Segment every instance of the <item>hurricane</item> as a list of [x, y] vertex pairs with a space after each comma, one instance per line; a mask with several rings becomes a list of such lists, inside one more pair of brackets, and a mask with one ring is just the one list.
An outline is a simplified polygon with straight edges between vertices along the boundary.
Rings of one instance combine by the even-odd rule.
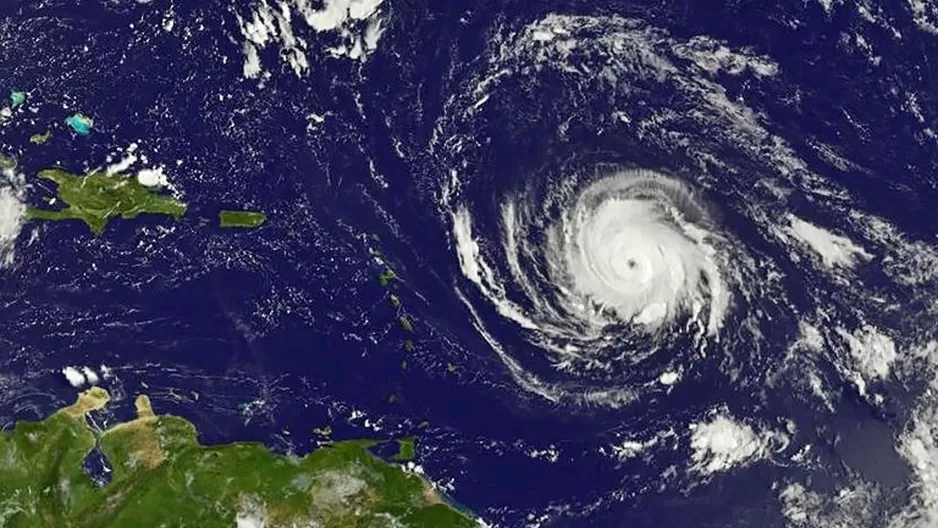
[[[509, 272], [498, 276], [472, 239], [471, 215], [466, 209], [457, 210], [453, 220], [461, 268], [502, 316], [524, 331], [530, 343], [549, 354], [557, 367], [572, 373], [597, 370], [609, 373], [646, 360], [663, 348], [674, 348], [683, 342], [691, 356], [704, 357], [709, 343], [717, 342], [732, 298], [731, 288], [740, 282], [739, 270], [734, 268], [733, 246], [719, 231], [700, 199], [678, 179], [652, 170], [624, 169], [589, 178], [584, 188], [567, 191], [540, 204], [524, 193], [507, 199], [500, 206], [499, 245]], [[637, 387], [628, 383], [609, 404], [619, 404], [632, 398]], [[656, 378], [667, 385], [681, 375], [680, 371], [658, 370]], [[598, 393], [585, 393], [579, 398], [596, 399]]]
[[[579, 196], [575, 205], [548, 231], [547, 254], [552, 282], [570, 298], [562, 300], [566, 312], [594, 327], [619, 321], [643, 325], [653, 329], [672, 321], [677, 314], [689, 310], [698, 314], [709, 299], [713, 302], [706, 324], [706, 332], [714, 335], [720, 326], [727, 301], [718, 267], [714, 261], [716, 250], [709, 242], [713, 237], [700, 221], [703, 213], [690, 199], [686, 191], [651, 172], [623, 173], [595, 183]], [[602, 313], [610, 311], [614, 317], [602, 318]]]
[[[508, 166], [526, 176], [522, 181], [454, 169], [442, 192], [452, 226], [452, 236], [462, 275], [472, 284], [472, 291], [457, 283], [456, 292], [467, 306], [478, 329], [522, 386], [551, 400], [617, 408], [659, 392], [718, 363], [744, 365], [758, 359], [768, 313], [753, 309], [755, 299], [774, 305], [785, 298], [770, 261], [759, 264], [760, 245], [748, 246], [727, 222], [754, 214], [768, 217], [770, 210], [739, 210], [754, 203], [742, 197], [746, 166], [713, 168], [715, 148], [733, 148], [742, 163], [751, 140], [764, 141], [768, 134], [693, 70], [682, 72], [671, 62], [677, 46], [662, 33], [629, 19], [551, 16], [503, 39], [487, 74], [483, 74], [464, 114], [455, 117], [462, 138], [468, 130], [487, 127], [486, 109], [498, 106], [498, 89], [534, 89], [536, 77], [558, 75], [570, 92], [605, 94], [592, 102], [590, 123], [577, 105], [558, 94], [542, 101], [528, 100], [521, 113], [542, 114], [542, 122], [525, 123], [537, 131], [553, 119], [559, 119], [550, 143], [529, 155], [513, 153], [494, 172]], [[454, 141], [455, 164], [477, 167], [481, 159], [497, 163], [505, 153], [475, 140]], [[651, 133], [669, 135], [687, 134], [686, 125], [709, 126], [722, 122], [724, 138], [711, 135], [694, 140], [659, 142]], [[667, 89], [676, 106], [688, 109], [677, 113], [673, 107], [643, 116], [628, 114], [651, 106], [642, 100]], [[496, 312], [529, 346], [517, 346], [502, 324], [493, 324], [480, 311], [479, 303]], [[481, 206], [475, 184], [497, 193], [494, 202]], [[754, 338], [747, 352], [727, 352], [742, 336]], [[645, 131], [641, 142], [616, 144], [638, 129]], [[532, 130], [509, 130], [522, 143]], [[671, 121], [676, 130], [657, 130]], [[769, 155], [785, 156], [782, 146]], [[728, 197], [741, 203], [720, 203]], [[513, 184], [499, 186], [498, 178]]]
[[[626, 422], [614, 436], [626, 441], [599, 449], [622, 461], [641, 456], [652, 467], [666, 463], [668, 449], [689, 449], [684, 471], [662, 471], [658, 486], [691, 489], [724, 472], [768, 460], [780, 466], [830, 466], [834, 458], [810, 450], [815, 442], [839, 444], [858, 432], [832, 432], [798, 407], [822, 408], [833, 418], [853, 398], [883, 414], [900, 405], [893, 384], [920, 384], [907, 368], [930, 354], [935, 336], [927, 307], [935, 286], [935, 248], [904, 238], [897, 225], [857, 205], [861, 197], [832, 175], [855, 168], [833, 146], [816, 142], [810, 147], [823, 156], [806, 156], [801, 138], [784, 132], [764, 106], [751, 105], [744, 94], [787, 92], [785, 73], [771, 57], [707, 37], [676, 36], [644, 20], [624, 17], [552, 14], [525, 24], [504, 21], [490, 32], [483, 61], [453, 67], [447, 80], [453, 88], [430, 144], [440, 221], [448, 227], [450, 248], [457, 265], [451, 284], [475, 331], [521, 392], [571, 413], [611, 413]], [[884, 496], [911, 503], [894, 518], [938, 519], [918, 486], [929, 478], [927, 468], [912, 473], [910, 488], [884, 486], [869, 475], [873, 470], [854, 460], [841, 492], [859, 497], [854, 505], [840, 507], [798, 477], [780, 481], [778, 498], [789, 526], [798, 526], [804, 511], [838, 510], [824, 522], [868, 522]], [[923, 424], [914, 417], [895, 449], [910, 463], [929, 468], [929, 447], [910, 452], [909, 435]], [[815, 441], [805, 440], [804, 430], [814, 428]], [[645, 423], [669, 424], [655, 433]], [[912, 521], [895, 520], [895, 526], [918, 526]]]

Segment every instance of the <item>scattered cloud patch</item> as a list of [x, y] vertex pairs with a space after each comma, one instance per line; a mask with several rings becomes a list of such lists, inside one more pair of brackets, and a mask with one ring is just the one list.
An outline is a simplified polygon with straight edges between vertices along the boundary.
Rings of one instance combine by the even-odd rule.
[[99, 376], [91, 369], [88, 366], [82, 367], [81, 373], [88, 384], [93, 386], [98, 384], [100, 380]]
[[659, 383], [668, 386], [676, 384], [680, 381], [682, 376], [680, 372], [667, 371], [661, 374], [658, 379]]
[[627, 460], [633, 458], [642, 454], [649, 449], [655, 446], [658, 442], [658, 438], [654, 437], [644, 442], [630, 439], [625, 440], [619, 444], [610, 446], [610, 454], [621, 460]]
[[842, 2], [842, 0], [817, 0], [822, 7], [826, 13], [830, 14], [833, 6]]
[[921, 30], [938, 36], [938, 4], [933, 0], [907, 0], [907, 4], [912, 14], [915, 23]]
[[820, 258], [823, 265], [831, 270], [836, 267], [851, 268], [858, 259], [865, 260], [871, 259], [872, 255], [848, 238], [838, 235], [812, 224], [793, 215], [789, 214], [787, 218], [789, 225], [784, 228], [784, 232], [812, 250]]
[[161, 186], [167, 186], [169, 182], [167, 176], [166, 176], [162, 167], [153, 168], [143, 169], [137, 172], [136, 178], [141, 185], [152, 187]]
[[916, 350], [911, 355], [921, 359], [925, 359], [930, 370], [930, 383], [919, 403], [898, 439], [897, 450], [910, 464], [914, 476], [910, 488], [913, 493], [912, 499], [905, 508], [890, 520], [889, 528], [930, 528], [938, 525], [938, 433], [938, 354], [938, 343], [932, 341]]
[[778, 434], [770, 432], [758, 431], [748, 424], [736, 419], [726, 411], [711, 416], [709, 420], [690, 424], [692, 450], [690, 471], [703, 475], [709, 475], [720, 472], [724, 472], [737, 467], [744, 467], [767, 456], [770, 452]]
[[128, 152], [124, 158], [107, 166], [105, 172], [109, 175], [113, 175], [123, 173], [125, 172], [138, 161], [138, 157], [133, 152], [136, 146], [137, 145], [133, 144], [134, 149]]
[[72, 386], [76, 388], [84, 386], [86, 382], [86, 378], [78, 368], [70, 366], [65, 366], [61, 371], [67, 380]]
[[549, 446], [548, 448], [542, 449], [531, 448], [525, 451], [525, 454], [532, 459], [542, 459], [552, 463], [554, 463], [558, 461], [560, 454], [559, 450], [554, 446]]
[[308, 0], [256, 0], [248, 17], [236, 14], [240, 30], [245, 40], [242, 45], [244, 56], [243, 76], [250, 79], [260, 78], [264, 73], [259, 52], [269, 46], [278, 46], [281, 59], [287, 63], [298, 77], [308, 74], [310, 45], [298, 34], [297, 29], [308, 29], [332, 41], [322, 49], [329, 55], [363, 61], [376, 49], [384, 30], [384, 18], [381, 9], [384, 0], [325, 0], [321, 3]]
[[267, 528], [267, 514], [263, 506], [252, 500], [243, 500], [241, 506], [236, 514], [235, 523], [235, 528]]
[[79, 388], [86, 386], [94, 386], [100, 383], [101, 379], [110, 379], [112, 376], [112, 370], [105, 365], [101, 365], [97, 372], [93, 369], [87, 366], [66, 366], [61, 369], [61, 373], [72, 387]]
[[15, 242], [19, 235], [25, 222], [26, 206], [24, 200], [24, 193], [25, 183], [23, 177], [15, 171], [15, 167], [5, 167], [0, 174], [0, 268], [6, 268], [12, 266], [14, 259], [14, 250]]
[[738, 75], [749, 72], [759, 77], [770, 77], [778, 74], [778, 65], [771, 59], [746, 49], [738, 50], [731, 49], [722, 42], [703, 36], [692, 37], [688, 42], [676, 45], [673, 49], [677, 55], [693, 62], [702, 69], [711, 74], [721, 74]]
[[857, 482], [840, 489], [830, 498], [808, 489], [800, 483], [791, 483], [781, 488], [778, 496], [782, 511], [789, 528], [853, 528], [863, 526], [873, 526], [876, 512], [874, 508], [875, 500], [879, 494], [876, 488], [864, 482]]
[[[106, 160], [107, 164], [104, 172], [109, 175], [123, 175], [127, 174], [134, 175], [141, 185], [152, 187], [167, 187], [173, 189], [165, 172], [165, 167], [161, 165], [157, 166], [150, 166], [150, 160], [147, 154], [141, 150], [139, 143], [133, 142], [119, 154], [109, 154]], [[139, 165], [143, 168], [136, 169]]]
[[873, 326], [867, 325], [851, 333], [842, 328], [837, 328], [837, 332], [844, 340], [853, 361], [847, 367], [855, 372], [853, 379], [861, 395], [866, 395], [866, 385], [871, 381], [888, 379], [890, 373], [890, 369], [897, 357], [896, 347], [894, 341]]

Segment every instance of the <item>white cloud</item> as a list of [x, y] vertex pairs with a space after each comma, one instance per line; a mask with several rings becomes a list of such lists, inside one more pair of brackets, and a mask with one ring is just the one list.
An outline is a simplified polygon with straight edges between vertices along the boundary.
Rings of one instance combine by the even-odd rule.
[[140, 184], [146, 186], [165, 186], [168, 184], [168, 180], [161, 166], [156, 168], [142, 169], [137, 174], [137, 179]]
[[888, 378], [891, 367], [897, 357], [896, 347], [892, 339], [872, 326], [868, 325], [851, 333], [842, 328], [837, 328], [837, 332], [846, 342], [851, 356], [854, 361], [847, 367], [856, 372], [861, 377], [853, 379], [862, 395], [866, 393], [866, 384], [875, 380], [882, 380]]
[[136, 155], [132, 153], [128, 153], [124, 158], [119, 161], [108, 166], [105, 170], [106, 174], [110, 175], [119, 174], [124, 172], [135, 163], [139, 160]]
[[723, 73], [737, 75], [747, 72], [751, 72], [759, 77], [770, 77], [778, 74], [778, 64], [765, 56], [759, 55], [749, 50], [733, 50], [720, 41], [707, 37], [697, 36], [682, 44], [676, 45], [674, 49], [677, 55], [693, 61], [697, 66], [711, 74]]
[[266, 528], [267, 526], [266, 516], [261, 512], [246, 511], [248, 512], [238, 512], [236, 516], [236, 528]]
[[932, 0], [907, 0], [908, 5], [913, 15], [913, 20], [920, 29], [926, 32], [938, 35], [938, 5]]
[[915, 356], [925, 359], [932, 368], [930, 385], [915, 409], [903, 432], [898, 439], [897, 450], [910, 464], [914, 477], [910, 487], [913, 492], [913, 496], [909, 504], [897, 515], [890, 520], [889, 528], [931, 528], [938, 525], [938, 433], [938, 374], [938, 343], [933, 341], [913, 352]]
[[257, 78], [262, 74], [262, 67], [257, 49], [253, 43], [247, 41], [243, 43], [243, 48], [245, 56], [245, 61], [243, 67], [243, 77], [252, 79]]
[[61, 372], [72, 386], [76, 388], [83, 386], [86, 382], [86, 378], [78, 368], [70, 366], [65, 366], [67, 367], [62, 368]]
[[789, 225], [784, 228], [785, 233], [793, 237], [805, 245], [819, 256], [825, 266], [832, 269], [838, 266], [848, 268], [852, 267], [858, 259], [869, 260], [872, 256], [848, 238], [837, 235], [801, 219], [793, 215], [789, 214], [787, 218]]
[[742, 467], [766, 456], [769, 452], [774, 433], [758, 432], [749, 425], [736, 419], [726, 412], [721, 412], [712, 417], [709, 421], [691, 424], [691, 447], [693, 451], [691, 458], [693, 462], [690, 468], [692, 472], [705, 475], [726, 471], [736, 467]]
[[81, 371], [84, 377], [89, 385], [97, 385], [99, 381], [99, 377], [93, 370], [86, 366], [81, 369]]
[[26, 208], [23, 198], [23, 190], [24, 182], [22, 176], [17, 173], [14, 168], [7, 168], [2, 171], [2, 178], [0, 178], [0, 267], [8, 267], [13, 264], [14, 250], [14, 244], [20, 233], [25, 220]]
[[317, 33], [330, 33], [339, 39], [339, 44], [323, 46], [323, 52], [335, 57], [345, 57], [355, 60], [365, 60], [370, 52], [375, 50], [384, 31], [381, 9], [384, 0], [270, 0], [255, 0], [249, 19], [238, 16], [238, 23], [244, 38], [243, 49], [245, 57], [243, 75], [247, 78], [259, 78], [263, 72], [258, 52], [270, 45], [280, 46], [279, 55], [293, 70], [297, 76], [302, 76], [309, 71], [309, 44], [297, 34], [295, 20]]
[[790, 528], [852, 528], [870, 526], [874, 516], [874, 503], [879, 494], [874, 487], [864, 482], [857, 482], [839, 489], [831, 498], [810, 490], [800, 483], [791, 483], [781, 488], [779, 495], [782, 511]]
[[103, 376], [107, 380], [111, 377], [111, 370], [103, 364], [100, 368], [101, 376], [91, 368], [87, 366], [66, 366], [61, 369], [62, 374], [73, 387], [78, 388], [88, 385], [94, 386], [98, 384]]

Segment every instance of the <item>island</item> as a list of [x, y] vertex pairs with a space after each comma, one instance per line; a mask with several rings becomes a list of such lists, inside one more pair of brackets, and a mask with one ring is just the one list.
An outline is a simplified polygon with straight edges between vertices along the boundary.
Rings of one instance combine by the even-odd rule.
[[[79, 528], [108, 528], [145, 526], [260, 527], [385, 528], [395, 526], [414, 528], [471, 528], [479, 525], [471, 516], [445, 503], [428, 482], [398, 463], [383, 461], [368, 450], [379, 442], [363, 440], [333, 442], [302, 457], [277, 455], [258, 443], [238, 443], [214, 446], [199, 445], [194, 425], [179, 417], [155, 414], [146, 395], [136, 398], [137, 418], [100, 431], [89, 426], [88, 413], [106, 407], [110, 397], [105, 389], [95, 387], [81, 394], [75, 403], [38, 422], [18, 422], [12, 430], [0, 433], [0, 525], [8, 527], [47, 526]], [[110, 464], [110, 482], [97, 484], [84, 473], [83, 464], [91, 451], [99, 452]], [[402, 443], [401, 459], [412, 458], [412, 443]]]
[[26, 217], [30, 220], [79, 220], [87, 224], [93, 234], [98, 235], [102, 233], [110, 218], [117, 216], [127, 219], [132, 219], [143, 213], [168, 215], [177, 219], [186, 213], [186, 205], [171, 195], [163, 194], [152, 188], [142, 184], [134, 178], [118, 174], [113, 175], [102, 172], [95, 172], [84, 175], [73, 174], [61, 169], [47, 169], [39, 172], [39, 177], [54, 182], [57, 186], [57, 195], [68, 207], [56, 210], [32, 208], [27, 209]]
[[263, 224], [266, 220], [266, 216], [263, 212], [239, 210], [224, 210], [219, 213], [220, 226], [224, 228], [256, 228]]
[[388, 287], [391, 283], [391, 282], [397, 278], [397, 276], [393, 269], [386, 267], [378, 276], [378, 280], [382, 287]]
[[45, 144], [51, 136], [52, 133], [51, 130], [47, 130], [43, 133], [37, 133], [32, 135], [29, 140], [31, 144], [40, 145]]

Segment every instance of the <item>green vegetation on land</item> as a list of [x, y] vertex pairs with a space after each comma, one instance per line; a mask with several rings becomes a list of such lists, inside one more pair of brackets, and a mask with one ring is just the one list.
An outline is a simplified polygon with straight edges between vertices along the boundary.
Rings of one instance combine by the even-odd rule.
[[392, 458], [397, 461], [411, 461], [416, 458], [415, 439], [413, 438], [404, 438], [398, 440], [398, 453]]
[[248, 211], [224, 210], [219, 213], [220, 226], [226, 228], [230, 227], [247, 228], [253, 228], [258, 227], [266, 221], [266, 215], [262, 212]]
[[162, 194], [150, 187], [142, 185], [134, 178], [97, 172], [84, 175], [75, 175], [60, 169], [48, 169], [39, 172], [39, 177], [56, 182], [58, 198], [66, 204], [67, 208], [56, 210], [30, 208], [27, 212], [27, 219], [48, 220], [79, 220], [85, 222], [95, 235], [99, 235], [104, 229], [110, 217], [119, 216], [126, 219], [132, 219], [143, 213], [161, 214], [171, 216], [177, 219], [186, 213], [186, 205], [170, 195]]
[[390, 268], [384, 268], [384, 271], [381, 272], [381, 275], [378, 275], [378, 281], [383, 287], [387, 288], [391, 281], [397, 278], [397, 274]]
[[51, 135], [51, 130], [47, 130], [47, 131], [41, 134], [38, 133], [31, 136], [30, 141], [32, 144], [41, 145], [47, 142]]
[[399, 316], [399, 323], [402, 329], [407, 332], [411, 333], [413, 332], [413, 328], [412, 324], [409, 319], [405, 316]]
[[382, 287], [387, 287], [393, 280], [397, 278], [396, 273], [389, 267], [384, 269], [378, 277], [379, 282]]
[[[110, 397], [103, 389], [93, 388], [81, 395], [76, 403], [39, 422], [18, 422], [13, 430], [0, 433], [0, 527], [108, 528], [150, 526], [196, 526], [203, 528], [242, 526], [349, 528], [383, 528], [394, 526], [417, 528], [469, 528], [477, 525], [474, 520], [444, 503], [426, 481], [368, 453], [378, 442], [366, 440], [337, 442], [300, 457], [275, 455], [259, 443], [240, 443], [218, 446], [200, 446], [194, 425], [176, 416], [155, 416], [145, 395], [137, 398], [137, 418], [98, 433], [87, 424], [87, 413], [105, 407]], [[97, 488], [83, 471], [83, 460], [96, 445], [112, 465], [111, 482]], [[400, 440], [398, 459], [409, 460], [413, 454], [412, 439]]]

